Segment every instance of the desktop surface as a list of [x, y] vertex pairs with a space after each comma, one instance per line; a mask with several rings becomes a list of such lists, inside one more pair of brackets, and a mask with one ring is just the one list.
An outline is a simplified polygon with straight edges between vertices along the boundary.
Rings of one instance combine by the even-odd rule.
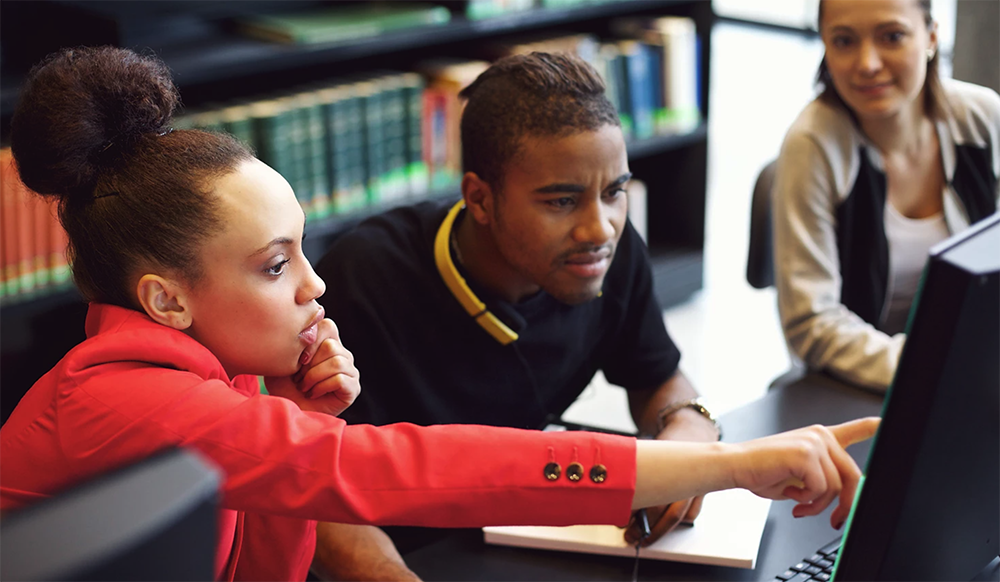
[[[482, 539], [482, 530], [453, 531], [432, 543], [403, 555], [409, 567], [425, 580], [631, 580], [633, 560], [625, 558], [486, 545]], [[737, 442], [817, 423], [835, 424], [863, 416], [879, 415], [882, 409], [882, 395], [864, 391], [820, 374], [811, 374], [797, 382], [771, 391], [761, 399], [722, 416], [726, 442]], [[639, 580], [770, 580], [839, 535], [828, 523], [832, 507], [817, 517], [794, 519], [791, 514], [793, 501], [777, 501], [772, 504], [761, 545], [756, 568], [752, 570], [644, 560], [639, 565]], [[847, 449], [862, 468], [869, 453], [870, 440]]]

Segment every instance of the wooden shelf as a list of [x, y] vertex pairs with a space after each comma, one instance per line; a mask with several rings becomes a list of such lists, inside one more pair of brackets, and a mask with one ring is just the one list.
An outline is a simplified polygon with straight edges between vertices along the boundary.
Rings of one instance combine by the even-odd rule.
[[[266, 42], [248, 38], [231, 32], [204, 36], [165, 46], [149, 46], [171, 69], [175, 81], [182, 91], [195, 86], [320, 65], [329, 65], [382, 55], [398, 54], [415, 49], [473, 40], [517, 32], [527, 32], [605, 18], [667, 10], [679, 4], [690, 4], [692, 0], [617, 0], [566, 8], [540, 8], [472, 21], [458, 14], [447, 24], [401, 30], [366, 39], [314, 45], [297, 45]], [[5, 82], [0, 90], [0, 115], [8, 116], [12, 113], [22, 79], [20, 75], [2, 74]]]

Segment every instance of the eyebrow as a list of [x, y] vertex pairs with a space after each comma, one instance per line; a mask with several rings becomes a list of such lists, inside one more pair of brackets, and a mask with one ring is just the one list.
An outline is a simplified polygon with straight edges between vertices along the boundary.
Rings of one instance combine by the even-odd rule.
[[[293, 239], [286, 237], [279, 237], [272, 240], [266, 245], [253, 252], [248, 256], [253, 257], [264, 253], [276, 246], [293, 244], [295, 242]], [[305, 228], [307, 221], [305, 218], [303, 221], [303, 241], [306, 235]]]
[[[891, 20], [882, 22], [875, 25], [874, 29], [877, 30], [883, 29], [889, 27], [900, 26], [909, 30], [911, 27], [908, 23], [902, 20]], [[855, 34], [855, 30], [853, 28], [846, 25], [836, 25], [830, 28], [830, 32], [847, 32]]]
[[[586, 189], [583, 185], [571, 183], [555, 183], [538, 188], [533, 192], [541, 194], [564, 193], [583, 193]], [[633, 173], [626, 173], [619, 177], [605, 188], [604, 190], [619, 186], [630, 180]]]
[[294, 241], [287, 237], [280, 237], [272, 240], [266, 245], [255, 251], [249, 257], [253, 257], [264, 253], [276, 246], [292, 244]]

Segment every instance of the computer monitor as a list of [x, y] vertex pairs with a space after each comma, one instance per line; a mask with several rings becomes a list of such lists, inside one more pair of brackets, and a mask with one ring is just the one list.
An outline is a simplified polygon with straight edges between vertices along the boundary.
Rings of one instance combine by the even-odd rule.
[[4, 515], [0, 522], [0, 580], [214, 580], [217, 537], [217, 499], [221, 475], [193, 452], [173, 449], [59, 494], [41, 503]]
[[1000, 547], [1000, 323], [1000, 214], [996, 214], [932, 248], [915, 308], [911, 311], [907, 338], [894, 380], [886, 396], [881, 424], [871, 450], [862, 487], [858, 493], [835, 567], [833, 580], [970, 580], [997, 557]]

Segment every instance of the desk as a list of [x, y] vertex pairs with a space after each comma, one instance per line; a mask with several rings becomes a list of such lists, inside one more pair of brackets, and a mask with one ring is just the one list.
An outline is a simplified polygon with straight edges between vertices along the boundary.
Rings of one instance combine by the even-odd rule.
[[[430, 544], [403, 556], [409, 567], [425, 580], [631, 580], [633, 559], [486, 545], [482, 540], [482, 530], [457, 530]], [[737, 442], [818, 423], [830, 425], [864, 416], [881, 415], [882, 396], [850, 387], [825, 376], [809, 375], [794, 383], [771, 391], [761, 399], [722, 416], [726, 441]], [[640, 562], [639, 577], [643, 580], [768, 580], [840, 535], [828, 524], [832, 507], [819, 516], [799, 519], [791, 517], [792, 501], [774, 501], [762, 540], [756, 569], [752, 571], [739, 569], [647, 560]], [[847, 449], [863, 470], [870, 447], [870, 440]]]

